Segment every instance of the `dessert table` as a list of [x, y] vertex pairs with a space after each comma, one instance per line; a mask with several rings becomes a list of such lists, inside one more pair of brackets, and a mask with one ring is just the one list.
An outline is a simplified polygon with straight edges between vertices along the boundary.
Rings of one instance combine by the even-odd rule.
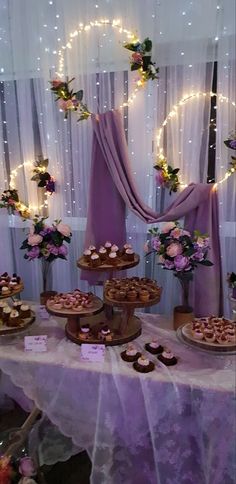
[[233, 484], [235, 480], [235, 419], [235, 384], [236, 356], [208, 354], [186, 346], [178, 340], [175, 332], [170, 329], [172, 323], [159, 315], [137, 313], [142, 321], [142, 335], [133, 342], [141, 350], [152, 337], [158, 338], [161, 344], [169, 348], [178, 359], [178, 365], [169, 368], [158, 362], [156, 356], [148, 354], [149, 358], [156, 363], [155, 370], [147, 374], [136, 373], [132, 365], [121, 360], [120, 355], [125, 346], [106, 348], [104, 363], [80, 361], [81, 348], [65, 338], [63, 320], [51, 316], [49, 320], [40, 320], [35, 307], [36, 321], [26, 334], [48, 334], [48, 351], [44, 353], [24, 353], [23, 335], [2, 338], [0, 342], [0, 368], [4, 374], [8, 375], [15, 386], [23, 389], [25, 395], [35, 403], [62, 432], [73, 440], [74, 445], [87, 450], [92, 461], [92, 484], [191, 484]]

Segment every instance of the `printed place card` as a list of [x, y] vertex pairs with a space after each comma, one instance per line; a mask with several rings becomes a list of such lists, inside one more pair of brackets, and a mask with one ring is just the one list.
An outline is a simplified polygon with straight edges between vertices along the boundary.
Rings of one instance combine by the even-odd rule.
[[94, 344], [82, 344], [81, 347], [81, 359], [82, 361], [95, 362], [104, 362], [105, 354], [105, 345], [101, 344], [98, 345]]
[[46, 307], [42, 305], [42, 306], [39, 307], [39, 315], [41, 319], [43, 319], [48, 320], [50, 316], [46, 309]]
[[34, 336], [25, 336], [24, 339], [24, 347], [25, 351], [32, 352], [46, 352], [47, 350], [47, 335], [36, 335]]

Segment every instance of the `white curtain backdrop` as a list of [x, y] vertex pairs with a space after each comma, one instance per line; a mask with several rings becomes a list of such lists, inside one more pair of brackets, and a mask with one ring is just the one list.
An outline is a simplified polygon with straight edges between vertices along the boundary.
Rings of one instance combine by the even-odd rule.
[[[86, 220], [92, 134], [90, 120], [76, 123], [76, 115], [65, 121], [54, 100], [48, 81], [54, 77], [57, 70], [58, 49], [66, 43], [80, 22], [86, 23], [96, 19], [120, 19], [123, 27], [136, 32], [141, 40], [148, 36], [153, 40], [153, 59], [160, 67], [159, 80], [148, 83], [146, 89], [138, 94], [133, 106], [123, 110], [125, 127], [134, 177], [144, 201], [159, 211], [170, 203], [175, 195], [170, 196], [156, 187], [153, 166], [156, 154], [156, 133], [167, 114], [183, 95], [198, 91], [212, 91], [213, 61], [218, 61], [219, 90], [233, 100], [233, 63], [235, 56], [233, 49], [226, 57], [226, 44], [234, 41], [234, 1], [222, 2], [214, 0], [172, 1], [174, 0], [137, 2], [133, 0], [99, 0], [95, 1], [67, 0], [20, 0], [0, 0], [0, 46], [1, 50], [0, 71], [0, 123], [0, 191], [8, 186], [10, 170], [24, 161], [35, 160], [39, 154], [49, 158], [49, 171], [56, 179], [56, 194], [49, 199], [50, 220], [61, 218], [72, 227], [73, 233], [68, 262], [56, 261], [54, 269], [54, 289], [63, 291], [79, 287], [87, 289], [87, 282], [80, 282], [80, 273], [76, 266], [76, 260], [82, 251]], [[84, 89], [84, 99], [92, 112], [101, 112], [121, 105], [131, 92], [136, 75], [129, 73], [129, 52], [122, 48], [123, 35], [108, 26], [84, 32], [74, 40], [72, 49], [67, 49], [65, 59], [65, 75], [69, 78], [75, 77], [74, 87]], [[168, 160], [174, 167], [180, 167], [182, 181], [187, 184], [191, 182], [206, 182], [208, 158], [208, 130], [210, 114], [209, 97], [200, 97], [186, 103], [164, 129], [163, 148]], [[0, 210], [0, 272], [16, 270], [24, 279], [25, 287], [23, 297], [37, 300], [41, 287], [41, 273], [38, 261], [26, 262], [19, 247], [27, 232], [28, 221], [24, 223], [16, 216], [9, 216]], [[169, 313], [178, 299], [173, 274], [154, 266], [153, 260], [142, 257], [148, 227], [131, 213], [127, 212], [127, 236], [141, 256], [140, 265], [132, 271], [139, 275], [149, 274], [157, 278], [164, 288], [161, 304], [154, 310]], [[31, 173], [28, 168], [19, 172], [16, 182], [22, 200], [36, 206], [41, 202], [35, 182], [30, 181]], [[232, 125], [233, 110], [222, 104], [217, 113], [217, 150], [224, 150], [222, 141]], [[226, 222], [229, 212], [227, 207], [234, 197], [222, 195], [222, 223]], [[217, 177], [226, 168], [228, 160], [217, 153]], [[235, 205], [231, 210], [230, 221], [235, 222]], [[227, 79], [225, 66], [229, 62], [232, 66]], [[236, 181], [231, 180], [220, 189], [227, 191], [227, 187]], [[235, 244], [235, 231], [229, 244]]]

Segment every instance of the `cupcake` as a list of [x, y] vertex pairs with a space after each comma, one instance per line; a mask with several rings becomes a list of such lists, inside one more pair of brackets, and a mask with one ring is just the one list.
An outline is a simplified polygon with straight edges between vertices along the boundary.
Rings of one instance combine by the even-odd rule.
[[7, 272], [5, 272], [0, 276], [0, 280], [3, 281], [5, 281], [7, 284], [10, 280], [10, 278]]
[[4, 301], [0, 301], [0, 318], [1, 318], [3, 313], [3, 309], [8, 306], [6, 302]]
[[83, 253], [84, 260], [87, 262], [90, 262], [90, 260], [92, 253], [90, 249], [86, 249]]
[[106, 241], [104, 245], [105, 248], [107, 252], [107, 254], [109, 254], [111, 250], [112, 244], [110, 241]]
[[159, 354], [163, 352], [164, 348], [159, 344], [157, 339], [153, 339], [149, 344], [148, 342], [145, 346], [145, 349], [152, 354]]
[[2, 286], [1, 291], [2, 296], [7, 296], [11, 294], [11, 288], [9, 288], [9, 287], [5, 285], [6, 286]]
[[113, 244], [111, 247], [111, 252], [114, 252], [118, 253], [119, 249], [117, 245]]
[[110, 252], [108, 256], [108, 264], [111, 265], [116, 266], [118, 264], [118, 260], [117, 253], [115, 252]]
[[60, 302], [54, 302], [53, 304], [53, 308], [56, 310], [61, 310], [63, 308], [63, 304]]
[[236, 342], [236, 337], [235, 330], [230, 328], [226, 330], [226, 335], [228, 339], [229, 342]]
[[19, 312], [16, 310], [11, 310], [7, 324], [10, 327], [14, 327], [18, 326], [21, 322]]
[[122, 255], [124, 255], [126, 250], [128, 249], [132, 249], [132, 245], [128, 243], [125, 243], [122, 249]]
[[99, 253], [99, 258], [100, 256], [101, 261], [105, 261], [107, 257], [107, 252], [105, 247], [101, 246], [98, 253]]
[[193, 335], [194, 339], [199, 340], [203, 340], [204, 336], [203, 331], [200, 329], [196, 329], [193, 331]]
[[131, 302], [134, 301], [138, 300], [137, 299], [138, 294], [136, 290], [132, 289], [131, 289], [127, 291], [127, 300]]
[[229, 340], [228, 339], [228, 335], [223, 333], [219, 335], [216, 335], [217, 342], [222, 345], [224, 345], [228, 344]]
[[172, 352], [168, 350], [164, 350], [162, 354], [158, 356], [158, 360], [160, 361], [167, 366], [171, 366], [177, 364], [177, 359], [173, 354]]
[[150, 295], [148, 290], [142, 289], [141, 291], [140, 289], [139, 296], [140, 301], [144, 302], [148, 302], [150, 298]]
[[84, 324], [86, 325], [81, 326], [79, 333], [79, 338], [83, 340], [85, 340], [89, 339], [90, 333], [90, 326], [88, 324]]
[[19, 311], [22, 305], [22, 302], [18, 300], [17, 300], [13, 302], [13, 309], [15, 309]]
[[155, 367], [154, 363], [147, 358], [143, 355], [141, 355], [138, 359], [138, 360], [133, 363], [133, 366], [136, 371], [142, 373], [147, 373], [153, 371]]
[[133, 249], [126, 249], [124, 255], [123, 254], [123, 259], [130, 262], [133, 261], [134, 261], [134, 257], [135, 253], [134, 253]]
[[101, 262], [100, 258], [98, 254], [94, 252], [95, 253], [92, 253], [90, 260], [90, 264], [92, 267], [96, 267], [100, 266]]
[[92, 253], [95, 252], [96, 252], [96, 247], [94, 245], [90, 245], [88, 248], [88, 251], [89, 249]]
[[11, 311], [12, 311], [10, 307], [8, 305], [3, 308], [2, 317], [3, 323], [8, 324], [9, 319]]
[[206, 329], [204, 332], [204, 337], [207, 342], [212, 343], [216, 340], [216, 337], [214, 332], [213, 329]]
[[134, 362], [138, 360], [138, 359], [141, 355], [140, 351], [139, 353], [138, 351], [133, 344], [128, 344], [126, 350], [121, 353], [121, 357], [124, 361], [129, 362]]
[[22, 306], [21, 304], [20, 311], [20, 317], [24, 319], [32, 317], [31, 316], [31, 311], [29, 306], [25, 304], [23, 304]]
[[105, 341], [111, 341], [112, 339], [112, 335], [111, 331], [107, 325], [105, 325], [105, 327], [104, 325], [100, 331], [100, 338]]

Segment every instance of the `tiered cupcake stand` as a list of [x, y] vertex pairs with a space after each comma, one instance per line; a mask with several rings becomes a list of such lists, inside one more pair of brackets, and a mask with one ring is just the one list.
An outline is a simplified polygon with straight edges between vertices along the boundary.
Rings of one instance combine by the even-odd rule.
[[[26, 330], [35, 320], [35, 314], [31, 309], [31, 315], [30, 317], [23, 320], [22, 319], [22, 323], [14, 327], [10, 327], [4, 324], [0, 324], [0, 337], [3, 336], [12, 335], [16, 335], [21, 332]], [[11, 293], [6, 295], [7, 296], [0, 295], [0, 300], [7, 299], [11, 298], [14, 302], [13, 296], [14, 296], [21, 293], [24, 288], [22, 284], [21, 287], [15, 290], [11, 291]]]
[[[59, 312], [52, 309], [48, 300], [47, 305], [47, 310], [51, 313], [61, 317], [67, 317], [66, 332], [68, 338], [78, 344], [86, 343], [91, 344], [96, 344], [101, 343], [110, 346], [120, 345], [130, 341], [138, 337], [141, 333], [141, 321], [134, 313], [135, 308], [151, 306], [160, 302], [161, 290], [160, 287], [156, 298], [145, 302], [137, 301], [133, 302], [125, 301], [118, 301], [110, 299], [104, 287], [104, 306], [102, 300], [94, 296], [94, 301], [97, 301], [97, 307], [94, 306], [94, 310], [86, 310], [77, 314], [63, 310]], [[120, 259], [119, 263], [115, 266], [103, 264], [98, 267], [91, 267], [82, 257], [77, 261], [77, 265], [81, 270], [97, 271], [107, 273], [107, 278], [112, 278], [116, 272], [129, 269], [138, 265], [140, 259], [138, 254], [135, 254], [133, 261], [124, 261]], [[91, 337], [87, 340], [81, 339], [79, 333], [81, 321], [81, 317], [89, 317], [88, 322], [91, 328]], [[111, 342], [100, 338], [100, 334], [101, 328], [107, 325], [111, 331], [112, 335]], [[100, 313], [104, 308], [104, 311], [99, 321], [94, 321], [93, 315]], [[116, 313], [110, 310], [114, 307], [121, 309]]]

